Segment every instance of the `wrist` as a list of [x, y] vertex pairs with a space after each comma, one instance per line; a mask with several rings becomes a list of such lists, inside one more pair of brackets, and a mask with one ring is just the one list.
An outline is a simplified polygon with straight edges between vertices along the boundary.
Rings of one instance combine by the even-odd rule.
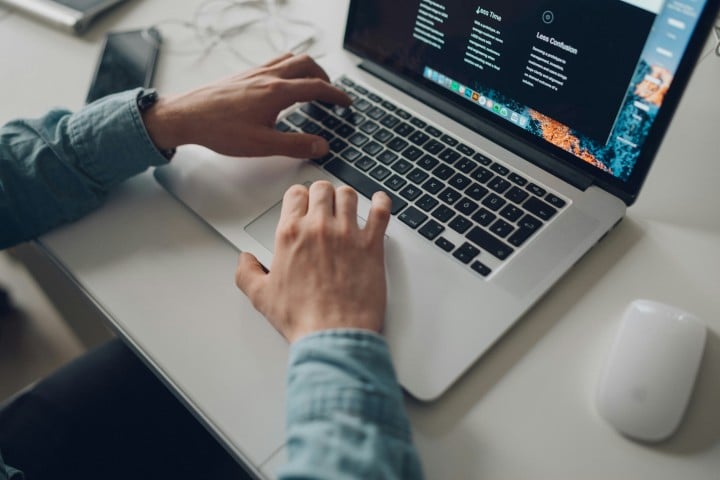
[[147, 132], [156, 147], [167, 157], [171, 157], [177, 147], [184, 143], [180, 140], [179, 117], [173, 112], [171, 103], [164, 97], [159, 97], [157, 93], [153, 90], [145, 90], [140, 93], [138, 97], [138, 106]]

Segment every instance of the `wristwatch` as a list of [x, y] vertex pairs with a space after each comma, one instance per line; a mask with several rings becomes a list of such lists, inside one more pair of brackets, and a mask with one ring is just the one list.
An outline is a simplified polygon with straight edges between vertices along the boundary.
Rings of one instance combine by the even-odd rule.
[[[147, 111], [156, 104], [159, 98], [159, 95], [155, 89], [142, 89], [139, 93], [136, 100], [138, 108], [141, 114]], [[171, 160], [176, 153], [176, 149], [162, 149], [158, 148], [158, 150], [166, 159]]]

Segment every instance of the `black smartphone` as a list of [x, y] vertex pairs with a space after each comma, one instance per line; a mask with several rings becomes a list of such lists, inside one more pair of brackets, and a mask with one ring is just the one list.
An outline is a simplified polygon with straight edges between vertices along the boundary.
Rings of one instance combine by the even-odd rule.
[[86, 100], [89, 103], [110, 94], [139, 87], [151, 87], [160, 48], [161, 40], [160, 32], [153, 28], [140, 30], [108, 33], [96, 69]]

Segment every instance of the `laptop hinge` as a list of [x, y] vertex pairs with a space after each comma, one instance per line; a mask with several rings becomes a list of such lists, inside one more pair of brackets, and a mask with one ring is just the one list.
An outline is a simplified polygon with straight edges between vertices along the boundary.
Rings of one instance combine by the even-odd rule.
[[365, 60], [360, 63], [360, 68], [379, 78], [446, 115], [465, 126], [495, 142], [507, 149], [583, 191], [594, 184], [594, 180], [591, 176], [572, 168], [567, 165], [565, 161], [540, 152], [528, 142], [498, 128], [421, 87], [417, 84], [404, 78], [369, 60]]

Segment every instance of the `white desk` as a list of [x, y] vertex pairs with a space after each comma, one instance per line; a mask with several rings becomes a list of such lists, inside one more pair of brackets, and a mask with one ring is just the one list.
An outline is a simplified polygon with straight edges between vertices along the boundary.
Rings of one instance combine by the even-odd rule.
[[[627, 219], [581, 262], [489, 353], [439, 401], [425, 406], [409, 399], [407, 404], [428, 478], [569, 479], [588, 478], [717, 479], [720, 471], [720, 268], [720, 170], [716, 164], [720, 154], [720, 59], [712, 57], [699, 65], [638, 203], [630, 209]], [[284, 455], [276, 450], [283, 429], [284, 378], [287, 349], [281, 337], [258, 315], [241, 315], [248, 303], [232, 284], [237, 252], [160, 188], [148, 173], [122, 185], [104, 208], [84, 220], [41, 239], [48, 252], [103, 309], [114, 326], [233, 451], [269, 477]], [[592, 391], [624, 307], [637, 296], [651, 298], [687, 308], [706, 320], [711, 331], [697, 387], [684, 424], [672, 440], [656, 446], [639, 445], [616, 434], [595, 412]], [[138, 28], [165, 17], [188, 18], [199, 0], [170, 2], [129, 2], [82, 38], [71, 37], [15, 15], [0, 20], [0, 123], [17, 116], [35, 115], [58, 103], [75, 109], [82, 104], [105, 30]], [[163, 91], [179, 91], [245, 67], [217, 50], [205, 58], [163, 55], [155, 84]], [[290, 0], [299, 14], [314, 17], [326, 30], [324, 49], [340, 45], [347, 0]]]

